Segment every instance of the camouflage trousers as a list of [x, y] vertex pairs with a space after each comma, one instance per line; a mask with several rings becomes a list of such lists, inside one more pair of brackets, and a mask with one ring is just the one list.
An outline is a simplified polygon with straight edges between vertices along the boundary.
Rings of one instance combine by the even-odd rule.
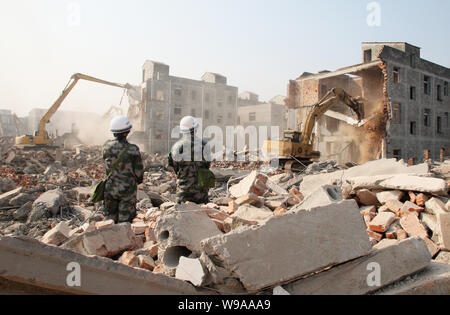
[[136, 216], [136, 200], [135, 196], [130, 196], [122, 197], [121, 199], [117, 199], [113, 198], [109, 193], [105, 193], [104, 206], [104, 214], [105, 220], [113, 219], [116, 224], [128, 222], [131, 223]]
[[205, 204], [209, 203], [208, 192], [208, 190], [185, 190], [181, 188], [178, 188], [177, 191], [176, 197], [176, 202], [179, 204], [187, 202], [193, 202], [199, 204]]

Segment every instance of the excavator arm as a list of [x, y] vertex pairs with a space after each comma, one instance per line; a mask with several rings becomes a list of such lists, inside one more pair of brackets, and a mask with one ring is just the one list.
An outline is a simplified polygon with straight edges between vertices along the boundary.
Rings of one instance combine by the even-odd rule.
[[363, 117], [362, 111], [363, 105], [349, 95], [341, 88], [334, 88], [328, 92], [318, 103], [314, 105], [305, 122], [300, 142], [304, 144], [309, 144], [312, 140], [312, 133], [316, 120], [320, 118], [326, 112], [335, 105], [340, 102], [341, 102], [348, 106], [357, 116], [359, 121], [361, 121]]
[[40, 120], [38, 127], [37, 136], [43, 139], [48, 139], [48, 135], [45, 127], [47, 123], [49, 123], [51, 118], [56, 112], [58, 110], [62, 103], [78, 82], [80, 79], [117, 87], [122, 88], [129, 89], [133, 88], [131, 85], [127, 84], [124, 85], [103, 80], [79, 73], [75, 73], [72, 77], [60, 96], [50, 108], [43, 116]]
[[[358, 100], [353, 98], [342, 89], [338, 88], [334, 88], [327, 93], [318, 103], [313, 106], [304, 123], [302, 130], [287, 130], [284, 134], [284, 140], [280, 141], [267, 140], [264, 145], [264, 150], [269, 157], [274, 153], [278, 156], [271, 159], [278, 161], [279, 165], [287, 169], [292, 170], [296, 169], [299, 170], [304, 169], [305, 165], [310, 164], [312, 160], [320, 158], [320, 152], [314, 151], [314, 136], [313, 131], [316, 121], [335, 105], [340, 102], [344, 103], [356, 113], [359, 122], [363, 117], [363, 106]], [[296, 102], [298, 90], [295, 90], [295, 86], [291, 81], [290, 88], [290, 98], [286, 101], [286, 105], [290, 108], [298, 108]]]

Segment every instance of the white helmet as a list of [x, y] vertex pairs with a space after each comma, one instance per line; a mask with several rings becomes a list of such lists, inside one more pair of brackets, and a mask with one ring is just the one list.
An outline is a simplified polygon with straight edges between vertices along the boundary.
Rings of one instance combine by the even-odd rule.
[[132, 125], [127, 117], [121, 116], [116, 116], [111, 120], [110, 127], [110, 131], [115, 134], [118, 134], [127, 132], [131, 130], [132, 129]]
[[186, 134], [186, 133], [190, 133], [195, 130], [198, 129], [199, 125], [198, 120], [191, 116], [187, 116], [183, 118], [182, 118], [180, 122], [180, 132]]

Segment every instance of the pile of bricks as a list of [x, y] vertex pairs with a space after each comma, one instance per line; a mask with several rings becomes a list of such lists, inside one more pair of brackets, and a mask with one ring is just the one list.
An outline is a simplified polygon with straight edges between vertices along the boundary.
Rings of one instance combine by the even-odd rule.
[[436, 257], [441, 250], [450, 251], [450, 231], [449, 227], [450, 221], [450, 201], [445, 198], [411, 191], [407, 192], [399, 190], [373, 191], [367, 189], [363, 189], [356, 192], [355, 200], [357, 200], [361, 206], [361, 212], [367, 227], [367, 231], [373, 245], [381, 242], [385, 243], [391, 240], [401, 240], [411, 237], [419, 237], [425, 241], [432, 257]]

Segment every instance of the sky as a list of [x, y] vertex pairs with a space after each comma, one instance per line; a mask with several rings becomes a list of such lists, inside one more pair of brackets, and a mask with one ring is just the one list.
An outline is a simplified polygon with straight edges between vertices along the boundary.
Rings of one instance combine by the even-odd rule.
[[[306, 72], [333, 70], [362, 62], [361, 41], [405, 41], [422, 48], [422, 58], [450, 68], [449, 20], [450, 0], [385, 0], [381, 1], [345, 0], [119, 0], [0, 0], [0, 109], [11, 109], [20, 116], [26, 116], [32, 108], [49, 108], [59, 96], [73, 73], [82, 73], [105, 80], [120, 83], [140, 84], [142, 79], [142, 66], [146, 60], [160, 61], [170, 65], [170, 75], [198, 79], [206, 72], [220, 73], [228, 77], [228, 84], [239, 88], [239, 92], [250, 91], [260, 94], [260, 100], [266, 101], [277, 95], [286, 95], [288, 81]], [[83, 111], [103, 114], [112, 106], [118, 106], [122, 95], [122, 89], [84, 81], [80, 81], [62, 105], [60, 110]]]

